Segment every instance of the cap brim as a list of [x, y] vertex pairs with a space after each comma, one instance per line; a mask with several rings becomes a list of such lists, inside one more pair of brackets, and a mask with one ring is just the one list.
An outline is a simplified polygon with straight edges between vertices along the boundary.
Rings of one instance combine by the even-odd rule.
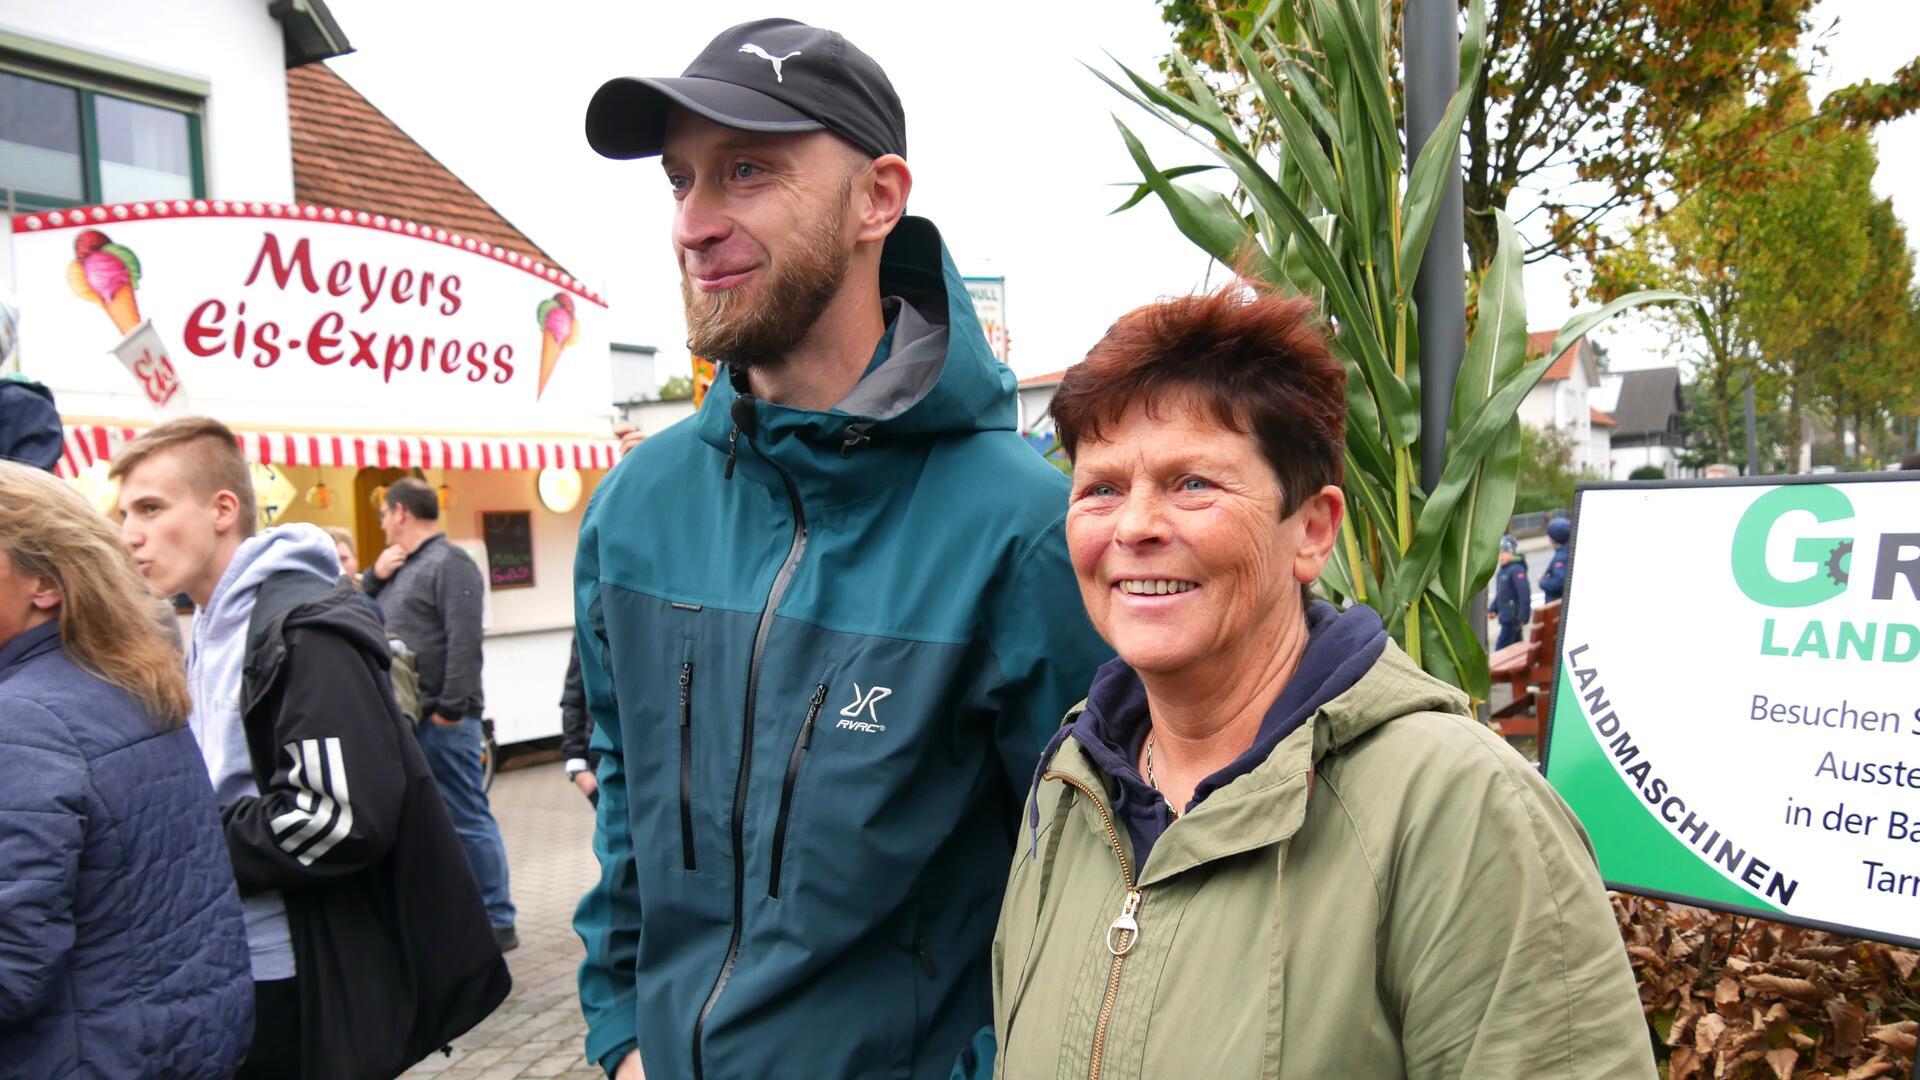
[[793, 133], [823, 130], [825, 126], [789, 105], [759, 91], [717, 80], [694, 77], [664, 78], [621, 78], [608, 81], [597, 91], [588, 106], [585, 129], [589, 144], [601, 155], [616, 159], [640, 158], [660, 153], [669, 109], [676, 105], [726, 127], [758, 132]]

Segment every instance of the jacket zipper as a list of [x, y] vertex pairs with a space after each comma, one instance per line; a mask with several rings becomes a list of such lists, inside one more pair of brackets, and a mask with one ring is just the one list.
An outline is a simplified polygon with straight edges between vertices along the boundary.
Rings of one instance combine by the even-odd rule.
[[679, 805], [684, 869], [694, 871], [696, 867], [690, 800], [692, 781], [692, 764], [691, 695], [693, 664], [689, 661], [683, 663], [679, 677], [680, 741]]
[[785, 842], [793, 796], [799, 773], [810, 744], [818, 716], [828, 692], [827, 684], [823, 683], [816, 686], [788, 762], [782, 789], [776, 826], [773, 835], [772, 866], [769, 881], [768, 896], [778, 899], [779, 894]]
[[[798, 492], [790, 476], [768, 456], [762, 455], [783, 482], [794, 516], [794, 528], [789, 550], [776, 575], [758, 623], [750, 658], [743, 716], [742, 742], [732, 814], [733, 893], [732, 932], [722, 964], [693, 1027], [690, 1047], [694, 1080], [705, 1080], [701, 1044], [704, 1028], [730, 977], [738, 956], [742, 938], [745, 850], [743, 833], [751, 765], [758, 680], [765, 647], [775, 613], [797, 569], [808, 540], [807, 525]], [[750, 446], [753, 439], [751, 403], [744, 411], [738, 407], [749, 398], [736, 398], [734, 414], [736, 427], [743, 428]]]
[[1115, 825], [1103, 802], [1082, 783], [1064, 774], [1051, 771], [1042, 779], [1058, 779], [1077, 789], [1089, 799], [1098, 812], [1119, 862], [1125, 888], [1125, 898], [1121, 912], [1108, 929], [1106, 944], [1113, 957], [1107, 987], [1096, 1025], [1089, 1067], [1089, 1080], [1099, 1080], [1102, 1070], [1106, 1036], [1116, 1003], [1125, 957], [1137, 942], [1139, 935], [1138, 915], [1143, 905], [1144, 893], [1137, 888]]

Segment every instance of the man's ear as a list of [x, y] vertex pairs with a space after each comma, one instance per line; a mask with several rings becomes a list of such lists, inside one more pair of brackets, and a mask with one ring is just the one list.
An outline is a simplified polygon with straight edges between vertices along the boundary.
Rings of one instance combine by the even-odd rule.
[[856, 205], [860, 227], [856, 240], [860, 243], [876, 243], [882, 241], [891, 233], [905, 209], [912, 185], [912, 175], [907, 163], [899, 155], [889, 154], [873, 160], [869, 165], [859, 189], [859, 200]]
[[216, 492], [212, 500], [215, 533], [224, 534], [235, 529], [240, 524], [241, 506], [239, 498], [232, 492], [224, 489]]

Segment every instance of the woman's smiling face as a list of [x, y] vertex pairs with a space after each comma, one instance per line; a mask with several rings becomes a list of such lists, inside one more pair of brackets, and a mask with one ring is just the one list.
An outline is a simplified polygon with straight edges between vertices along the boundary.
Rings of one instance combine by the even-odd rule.
[[1141, 673], [1175, 673], [1207, 660], [1254, 662], [1259, 649], [1272, 647], [1275, 629], [1301, 617], [1300, 585], [1315, 578], [1328, 553], [1307, 536], [1314, 514], [1294, 513], [1282, 520], [1280, 483], [1253, 438], [1223, 425], [1190, 397], [1163, 400], [1152, 412], [1135, 405], [1077, 446], [1066, 535], [1084, 604], [1095, 628], [1130, 666]]

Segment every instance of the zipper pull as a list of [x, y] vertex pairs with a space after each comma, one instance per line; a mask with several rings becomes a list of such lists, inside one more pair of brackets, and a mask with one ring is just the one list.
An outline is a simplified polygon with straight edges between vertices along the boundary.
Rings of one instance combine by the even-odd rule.
[[690, 722], [690, 711], [688, 707], [690, 703], [690, 687], [692, 679], [692, 663], [683, 663], [678, 682], [680, 691], [679, 703], [681, 708], [681, 726], [687, 726]]
[[1112, 954], [1117, 957], [1126, 955], [1137, 941], [1140, 932], [1136, 917], [1142, 902], [1142, 893], [1137, 889], [1128, 889], [1122, 912], [1111, 925], [1107, 937], [1107, 947]]
[[803, 750], [810, 748], [811, 738], [815, 728], [818, 715], [824, 702], [827, 691], [827, 687], [824, 683], [817, 685], [809, 704], [802, 731], [800, 745]]
[[847, 426], [844, 431], [844, 439], [840, 451], [840, 456], [844, 459], [850, 458], [854, 450], [870, 442], [872, 437], [867, 432], [873, 425], [867, 422], [855, 422]]
[[731, 430], [728, 441], [729, 447], [723, 479], [730, 480], [735, 470], [737, 445], [739, 429], [736, 424]]

